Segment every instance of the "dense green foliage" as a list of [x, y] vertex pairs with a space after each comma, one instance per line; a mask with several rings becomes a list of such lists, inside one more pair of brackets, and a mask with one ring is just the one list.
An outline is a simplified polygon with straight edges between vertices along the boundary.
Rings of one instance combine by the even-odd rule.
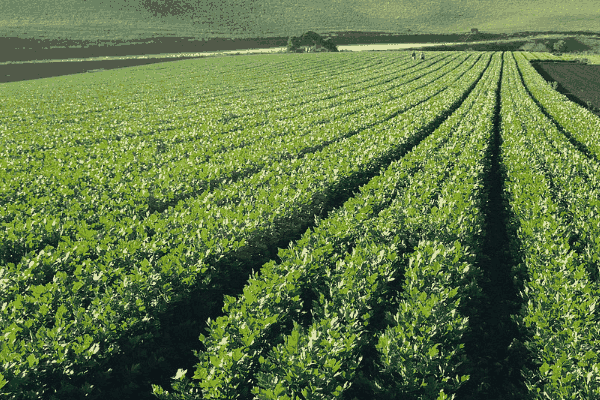
[[[383, 53], [283, 55], [181, 61], [161, 70], [161, 65], [2, 85], [0, 116], [0, 333], [0, 393], [11, 399], [137, 397], [154, 395], [162, 399], [496, 398], [595, 398], [600, 396], [599, 321], [600, 276], [599, 119], [551, 89], [526, 60], [536, 54], [435, 52], [416, 62], [407, 52]], [[193, 364], [168, 358], [174, 349], [193, 354]], [[178, 330], [189, 330], [195, 342], [176, 347]], [[473, 342], [487, 339], [497, 341], [487, 349]], [[163, 378], [175, 375], [170, 388]], [[514, 300], [501, 291], [517, 293]]]
[[[502, 126], [508, 182], [507, 189], [516, 220], [518, 241], [523, 252], [523, 264], [515, 268], [525, 268], [528, 276], [522, 295], [524, 307], [518, 321], [531, 331], [531, 341], [527, 344], [534, 357], [535, 369], [525, 371], [526, 384], [536, 398], [568, 399], [579, 398], [595, 398], [600, 396], [600, 361], [597, 354], [600, 349], [599, 313], [596, 309], [600, 294], [598, 265], [600, 237], [598, 233], [598, 178], [599, 166], [596, 158], [583, 152], [571, 143], [560, 127], [547, 118], [527, 92], [527, 88], [533, 89], [535, 78], [529, 65], [522, 63], [519, 70], [512, 56], [508, 63], [503, 88]], [[524, 80], [529, 83], [526, 88], [523, 84]], [[547, 99], [538, 98], [545, 103]]]
[[311, 51], [323, 51], [336, 52], [338, 51], [337, 47], [330, 38], [325, 39], [318, 34], [312, 31], [309, 31], [298, 37], [290, 36], [287, 43], [287, 52], [302, 52], [305, 48]]

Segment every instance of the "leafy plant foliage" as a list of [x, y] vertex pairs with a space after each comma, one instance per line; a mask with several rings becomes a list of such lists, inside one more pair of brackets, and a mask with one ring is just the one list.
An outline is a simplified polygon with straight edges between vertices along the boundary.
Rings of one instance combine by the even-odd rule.
[[[142, 393], [164, 399], [352, 399], [357, 398], [406, 399], [491, 398], [518, 398], [517, 387], [534, 399], [600, 398], [599, 324], [600, 254], [598, 118], [553, 90], [527, 62], [536, 54], [438, 52], [414, 63], [407, 52], [353, 54], [281, 55], [181, 61], [162, 71], [151, 65], [128, 70], [2, 85], [0, 121], [0, 223], [0, 394], [15, 399], [103, 397], [136, 398]], [[509, 337], [507, 354], [525, 355], [505, 389], [491, 387], [490, 366], [515, 367], [471, 344], [472, 338], [486, 336], [484, 313], [495, 274], [485, 274], [490, 256], [490, 228], [506, 226], [510, 277], [520, 289], [517, 307], [507, 308], [497, 319], [514, 322], [519, 336]], [[176, 365], [168, 360], [173, 331], [180, 328], [201, 339], [186, 349], [194, 364]], [[158, 371], [172, 379], [171, 385], [153, 380]], [[504, 186], [488, 181], [495, 173], [505, 176]], [[501, 216], [491, 216], [490, 201], [502, 209]], [[175, 315], [184, 304], [193, 315]]]

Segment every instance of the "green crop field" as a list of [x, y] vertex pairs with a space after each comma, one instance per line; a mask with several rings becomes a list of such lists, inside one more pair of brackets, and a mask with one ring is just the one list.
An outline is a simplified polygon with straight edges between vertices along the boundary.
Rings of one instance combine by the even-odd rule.
[[381, 52], [282, 54], [207, 58], [0, 84], [0, 396], [9, 399], [476, 399], [599, 399], [600, 389], [600, 118], [553, 90], [528, 61], [559, 56], [517, 52], [426, 52], [423, 61], [404, 51]]

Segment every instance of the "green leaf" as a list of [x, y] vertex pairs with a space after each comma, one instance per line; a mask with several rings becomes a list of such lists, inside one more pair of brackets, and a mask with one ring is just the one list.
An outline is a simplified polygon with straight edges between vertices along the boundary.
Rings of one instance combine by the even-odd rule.
[[175, 376], [173, 377], [172, 378], [172, 379], [177, 380], [181, 380], [186, 375], [187, 371], [186, 369], [178, 369]]
[[91, 354], [95, 354], [99, 351], [100, 347], [100, 345], [99, 343], [95, 343], [89, 348], [88, 352]]
[[439, 352], [438, 348], [439, 344], [437, 344], [428, 350], [429, 357], [434, 358]]
[[27, 358], [28, 363], [30, 368], [31, 368], [39, 363], [38, 359], [32, 354], [30, 354]]

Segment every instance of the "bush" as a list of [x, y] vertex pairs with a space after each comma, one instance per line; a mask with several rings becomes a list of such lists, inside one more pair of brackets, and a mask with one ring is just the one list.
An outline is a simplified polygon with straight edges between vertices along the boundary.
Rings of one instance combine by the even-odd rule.
[[564, 40], [560, 40], [555, 43], [554, 42], [553, 48], [555, 52], [559, 53], [563, 53], [566, 49], [566, 43]]
[[288, 40], [287, 47], [287, 51], [290, 52], [298, 52], [298, 51], [300, 47], [300, 38], [292, 36], [290, 36]]
[[548, 47], [544, 43], [540, 42], [527, 42], [520, 47], [519, 50], [531, 52], [548, 52], [550, 51]]
[[[288, 40], [287, 47], [287, 52], [303, 52], [305, 47], [309, 52], [326, 51], [330, 51], [337, 52], [338, 50], [336, 45], [329, 39], [324, 39], [319, 35], [313, 31], [309, 31], [298, 37], [290, 36]], [[317, 45], [321, 46], [321, 49], [316, 49]]]
[[331, 41], [331, 38], [329, 38], [323, 41], [322, 42], [323, 47], [327, 50], [326, 51], [338, 52], [337, 46]]

